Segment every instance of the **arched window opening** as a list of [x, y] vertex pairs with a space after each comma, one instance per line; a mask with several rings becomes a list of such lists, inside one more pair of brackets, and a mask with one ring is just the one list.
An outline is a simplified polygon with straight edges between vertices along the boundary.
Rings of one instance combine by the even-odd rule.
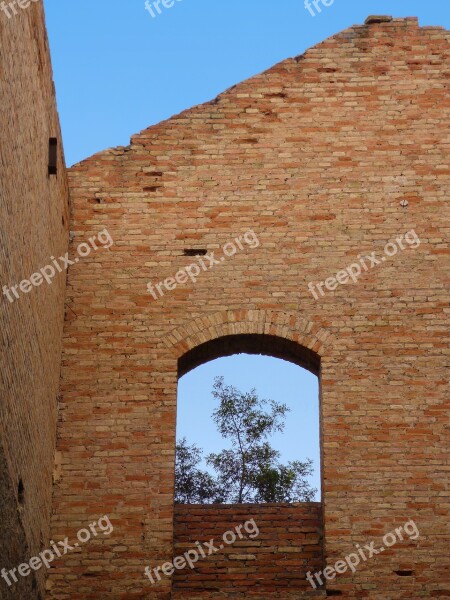
[[295, 502], [320, 500], [319, 380], [320, 360], [316, 354], [294, 343], [274, 336], [260, 335], [229, 336], [199, 346], [180, 358], [177, 412], [177, 437], [176, 502], [200, 504], [216, 503], [231, 504], [251, 502]]

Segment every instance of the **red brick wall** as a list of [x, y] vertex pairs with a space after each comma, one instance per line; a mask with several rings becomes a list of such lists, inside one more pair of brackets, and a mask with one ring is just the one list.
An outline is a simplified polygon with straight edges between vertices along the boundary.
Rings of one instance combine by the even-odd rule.
[[[448, 316], [450, 205], [448, 98], [449, 33], [440, 28], [420, 27], [413, 18], [351, 28], [235, 87], [213, 101], [184, 112], [133, 137], [130, 146], [106, 150], [71, 168], [73, 247], [106, 226], [116, 242], [108, 251], [96, 252], [69, 270], [62, 375], [62, 400], [58, 447], [61, 469], [54, 495], [53, 536], [66, 537], [105, 513], [115, 526], [112, 536], [100, 538], [55, 564], [49, 579], [50, 600], [170, 598], [172, 582], [165, 580], [154, 589], [144, 575], [145, 565], [164, 563], [172, 557], [174, 462], [178, 360], [203, 343], [215, 344], [214, 352], [229, 351], [229, 335], [256, 351], [287, 358], [320, 372], [325, 556], [329, 565], [413, 518], [421, 532], [420, 539], [405, 541], [328, 583], [328, 592], [361, 599], [434, 598], [448, 589], [448, 519], [450, 506], [444, 475], [448, 457]], [[323, 282], [363, 256], [376, 251], [380, 261], [386, 243], [414, 228], [421, 240], [419, 248], [409, 247], [362, 273], [357, 283], [343, 284], [315, 299], [308, 289], [308, 282]], [[215, 251], [220, 264], [155, 300], [145, 286], [168, 279], [197, 259], [184, 255], [185, 248]], [[251, 228], [261, 242], [257, 248], [247, 247], [221, 262], [223, 246]]]
[[[67, 252], [69, 217], [67, 177], [65, 171], [61, 137], [52, 79], [52, 72], [42, 2], [37, 2], [24, 9], [17, 9], [17, 14], [8, 19], [4, 12], [0, 12], [0, 230], [0, 542], [0, 568], [13, 569], [48, 546], [49, 538], [54, 458], [64, 309], [65, 273], [59, 273], [50, 286], [46, 282], [26, 293], [19, 291], [19, 299], [10, 291], [11, 303], [1, 291], [4, 285], [10, 290], [50, 263], [50, 256], [59, 256]], [[39, 570], [10, 587], [0, 578], [0, 599], [9, 600], [43, 598], [45, 587], [45, 571]], [[49, 137], [58, 138], [58, 175], [48, 176]], [[24, 487], [19, 499], [19, 484]]]
[[[223, 549], [216, 552], [205, 546], [206, 558], [200, 558], [194, 569], [186, 568], [175, 571], [173, 578], [173, 597], [185, 600], [197, 597], [210, 598], [216, 593], [240, 594], [244, 597], [272, 597], [276, 594], [283, 598], [304, 591], [310, 592], [312, 588], [305, 578], [307, 571], [315, 572], [323, 569], [322, 528], [321, 505], [317, 503], [298, 504], [228, 505], [176, 505], [174, 516], [174, 558], [196, 548], [195, 542], [205, 543], [214, 538], [214, 546], [218, 548], [223, 545]], [[223, 535], [231, 530], [238, 537], [234, 543], [228, 544], [223, 541]], [[241, 528], [242, 540], [234, 528], [253, 520], [246, 528]], [[233, 540], [231, 533], [225, 540]]]

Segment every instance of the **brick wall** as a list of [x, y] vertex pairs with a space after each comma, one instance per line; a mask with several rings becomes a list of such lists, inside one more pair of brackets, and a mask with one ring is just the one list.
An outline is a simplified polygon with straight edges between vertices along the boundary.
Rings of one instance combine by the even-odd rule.
[[[354, 550], [355, 544], [379, 543], [383, 535], [413, 518], [421, 532], [419, 540], [407, 539], [328, 583], [328, 594], [361, 599], [433, 598], [449, 593], [448, 544], [449, 497], [444, 474], [447, 462], [449, 333], [448, 318], [450, 203], [448, 96], [449, 33], [440, 28], [419, 27], [416, 19], [409, 18], [351, 28], [229, 90], [211, 102], [198, 106], [133, 136], [130, 146], [105, 150], [70, 169], [73, 242], [71, 248], [106, 226], [116, 242], [109, 250], [96, 252], [69, 270], [64, 338], [61, 415], [58, 445], [60, 472], [54, 495], [53, 536], [70, 536], [103, 513], [109, 515], [115, 527], [112, 536], [98, 538], [53, 565], [49, 581], [49, 600], [171, 598], [171, 583], [168, 578], [153, 588], [143, 572], [146, 565], [164, 563], [173, 556], [173, 499], [177, 374], [204, 357], [242, 347], [291, 360], [320, 373], [325, 559], [330, 566]], [[312, 295], [308, 283], [323, 282], [372, 251], [380, 263], [363, 271], [358, 279]], [[198, 260], [183, 251], [199, 249], [213, 251], [219, 263], [173, 289], [175, 273]], [[421, 244], [384, 256], [385, 244], [414, 229]], [[228, 243], [251, 228], [260, 239], [258, 248], [245, 243], [232, 257]], [[145, 286], [167, 280], [163, 296], [154, 298]], [[183, 360], [190, 351], [197, 353], [193, 362]]]
[[[194, 569], [186, 568], [175, 571], [173, 578], [173, 597], [185, 600], [197, 597], [208, 598], [217, 593], [240, 595], [247, 597], [278, 595], [286, 599], [293, 592], [297, 597], [300, 591], [313, 591], [305, 577], [308, 571], [315, 572], [323, 569], [321, 504], [317, 503], [298, 504], [226, 505], [176, 505], [174, 515], [174, 558], [196, 548], [195, 542], [205, 543], [213, 539], [215, 548], [225, 547], [217, 552], [203, 546], [207, 558], [200, 557]], [[235, 528], [241, 525], [242, 540]], [[237, 537], [235, 543], [226, 543], [234, 539], [233, 534]]]
[[[0, 287], [16, 285], [50, 262], [50, 256], [58, 256], [66, 251], [68, 243], [68, 192], [52, 78], [52, 73], [42, 5], [39, 1], [9, 18], [0, 12], [0, 132]], [[51, 285], [44, 283], [10, 302], [5, 294], [0, 294], [0, 386], [0, 568], [14, 568], [48, 546], [59, 382], [64, 301], [65, 276], [62, 272]], [[16, 600], [43, 598], [45, 573], [41, 569], [10, 587], [0, 578], [0, 598]], [[59, 138], [58, 158], [59, 170], [58, 175], [49, 177], [48, 171], [49, 137]]]

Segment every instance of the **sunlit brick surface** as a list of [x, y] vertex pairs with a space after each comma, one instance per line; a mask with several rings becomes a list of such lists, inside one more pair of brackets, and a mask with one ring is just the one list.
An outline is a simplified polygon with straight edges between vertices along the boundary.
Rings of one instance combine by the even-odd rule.
[[[182, 599], [195, 598], [198, 594], [204, 599], [215, 593], [242, 594], [248, 597], [269, 596], [276, 591], [286, 599], [291, 593], [312, 592], [310, 584], [305, 578], [308, 571], [315, 572], [323, 569], [321, 504], [317, 503], [296, 504], [228, 505], [176, 505], [174, 525], [174, 557], [196, 549], [196, 541], [201, 543], [206, 557], [201, 557], [192, 570], [188, 565], [183, 569], [176, 570], [173, 576], [173, 597]], [[214, 548], [203, 543], [213, 541]]]
[[[440, 28], [418, 27], [417, 19], [407, 18], [351, 28], [229, 90], [210, 103], [198, 106], [134, 136], [129, 147], [105, 150], [70, 169], [73, 246], [106, 227], [116, 242], [109, 250], [97, 251], [69, 270], [58, 447], [59, 476], [54, 491], [53, 536], [67, 537], [105, 513], [115, 525], [111, 537], [99, 537], [53, 566], [48, 584], [50, 600], [170, 599], [172, 591], [168, 577], [154, 588], [144, 576], [144, 566], [162, 564], [173, 557], [173, 485], [178, 358], [201, 344], [224, 336], [266, 334], [294, 342], [320, 356], [325, 558], [329, 566], [353, 551], [355, 544], [368, 544], [414, 518], [422, 537], [400, 543], [328, 583], [329, 594], [374, 600], [432, 598], [449, 595], [448, 538], [449, 501], [445, 467], [448, 463], [449, 269], [449, 168], [448, 93], [449, 33]], [[166, 280], [197, 259], [183, 251], [202, 248], [222, 257], [222, 247], [251, 228], [259, 238], [259, 248], [245, 248], [200, 275], [195, 283], [183, 283], [155, 300], [145, 286]], [[408, 246], [353, 281], [315, 299], [308, 289], [308, 282], [323, 282], [368, 253], [382, 255], [385, 244], [413, 229], [421, 240], [419, 247]]]

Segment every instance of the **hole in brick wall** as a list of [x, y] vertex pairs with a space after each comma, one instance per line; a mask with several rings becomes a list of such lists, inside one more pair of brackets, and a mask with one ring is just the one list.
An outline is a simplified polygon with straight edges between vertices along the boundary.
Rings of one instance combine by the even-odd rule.
[[403, 577], [411, 576], [415, 573], [414, 572], [413, 570], [396, 570], [398, 571], [394, 571], [397, 575]]
[[393, 20], [393, 17], [388, 15], [369, 15], [365, 21], [366, 26], [367, 25], [374, 24], [378, 24], [390, 22]]
[[184, 249], [184, 252], [183, 252], [185, 256], [204, 256], [207, 254], [207, 250], [205, 249]]
[[338, 590], [327, 590], [326, 595], [327, 597], [336, 596], [341, 596], [343, 595], [342, 591]]
[[49, 138], [49, 149], [48, 172], [49, 175], [57, 175], [57, 145], [58, 143], [57, 138]]
[[163, 176], [163, 172], [159, 171], [155, 171], [151, 172], [149, 172], [148, 171], [147, 176], [159, 177]]
[[63, 215], [62, 218], [62, 225], [65, 226], [65, 220]]
[[25, 501], [24, 492], [24, 487], [22, 479], [20, 479], [18, 485], [18, 500], [19, 504], [23, 505]]
[[143, 188], [143, 191], [148, 192], [155, 192], [163, 186], [148, 186]]

